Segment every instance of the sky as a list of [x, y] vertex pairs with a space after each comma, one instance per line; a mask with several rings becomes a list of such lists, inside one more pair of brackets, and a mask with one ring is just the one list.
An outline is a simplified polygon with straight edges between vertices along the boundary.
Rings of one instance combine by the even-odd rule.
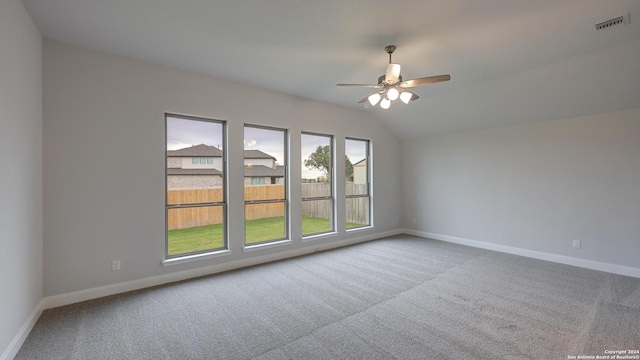
[[276, 158], [276, 163], [283, 166], [285, 159], [284, 155], [285, 147], [285, 130], [279, 130], [251, 127], [245, 126], [244, 131], [244, 150], [259, 150]]
[[[179, 118], [167, 117], [167, 150], [176, 150], [200, 144], [222, 147], [223, 143], [223, 128], [222, 123], [206, 121], [190, 120]], [[244, 149], [259, 150], [275, 157], [277, 164], [282, 165], [284, 161], [285, 141], [284, 130], [260, 128], [246, 126], [244, 132]], [[323, 171], [309, 169], [304, 166], [304, 160], [320, 146], [324, 146], [330, 144], [330, 137], [306, 134], [302, 134], [301, 145], [301, 158], [302, 178], [313, 179], [325, 175]], [[345, 143], [345, 153], [354, 164], [366, 157], [366, 147], [364, 142], [347, 139]]]
[[354, 164], [362, 160], [366, 157], [367, 149], [366, 150], [367, 141], [347, 139], [345, 141], [345, 154], [350, 160]]
[[218, 147], [222, 147], [223, 128], [221, 123], [215, 122], [193, 120], [189, 120], [178, 118], [167, 117], [167, 150], [176, 150], [196, 145], [203, 144]]
[[323, 146], [330, 145], [331, 141], [331, 137], [327, 136], [322, 136], [306, 134], [301, 134], [301, 167], [302, 171], [301, 177], [308, 179], [314, 179], [320, 176], [325, 175], [323, 171], [312, 169], [305, 167], [304, 162], [313, 152], [315, 152], [318, 146]]

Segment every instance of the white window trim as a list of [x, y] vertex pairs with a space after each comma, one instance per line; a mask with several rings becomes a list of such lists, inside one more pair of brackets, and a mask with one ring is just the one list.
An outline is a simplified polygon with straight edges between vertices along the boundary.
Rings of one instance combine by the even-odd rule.
[[338, 236], [340, 234], [339, 233], [335, 231], [330, 231], [332, 232], [327, 232], [315, 234], [308, 235], [304, 236], [301, 238], [301, 242], [309, 242], [317, 240], [329, 238]]
[[[267, 203], [284, 202], [284, 207], [285, 237], [278, 240], [266, 240], [257, 244], [246, 244], [246, 206], [251, 204], [253, 202], [245, 200], [244, 203], [244, 219], [245, 227], [243, 252], [248, 252], [276, 246], [286, 245], [291, 243], [291, 230], [290, 226], [291, 222], [290, 189], [290, 174], [289, 172], [291, 155], [290, 152], [290, 130], [286, 128], [282, 128], [269, 126], [256, 125], [245, 123], [243, 129], [248, 127], [253, 128], [283, 132], [284, 137], [283, 142], [284, 150], [283, 155], [284, 153], [284, 199], [260, 202], [258, 203]], [[266, 180], [263, 176], [265, 182], [263, 185], [267, 184]]]
[[346, 136], [345, 139], [345, 148], [346, 146], [346, 141], [349, 140], [362, 141], [366, 141], [368, 146], [367, 149], [367, 176], [368, 192], [366, 196], [360, 196], [350, 197], [345, 195], [345, 201], [350, 198], [360, 198], [367, 197], [369, 201], [369, 224], [357, 227], [345, 228], [346, 233], [370, 229], [374, 227], [373, 204], [373, 161], [372, 140], [363, 138], [351, 137]]
[[293, 243], [291, 239], [286, 239], [284, 240], [274, 241], [263, 243], [252, 245], [245, 245], [243, 249], [243, 252], [250, 252], [255, 251], [277, 247], [288, 245]]
[[[231, 253], [229, 241], [228, 224], [228, 194], [227, 179], [228, 173], [227, 164], [227, 125], [226, 121], [195, 116], [183, 115], [165, 112], [164, 116], [165, 136], [165, 143], [167, 139], [167, 117], [173, 117], [188, 120], [214, 122], [222, 125], [222, 135], [224, 154], [222, 158], [222, 168], [223, 173], [222, 178], [223, 198], [222, 202], [213, 206], [223, 206], [223, 244], [224, 248], [208, 249], [212, 251], [189, 253], [182, 256], [169, 257], [168, 250], [168, 244], [167, 213], [168, 209], [167, 204], [167, 168], [165, 164], [165, 253], [162, 262], [162, 266], [169, 266], [177, 264], [209, 259], [227, 255]], [[202, 159], [199, 157], [192, 157], [192, 163], [194, 159]], [[166, 151], [165, 153], [165, 159], [167, 159]]]
[[349, 228], [348, 228], [344, 230], [348, 233], [352, 232], [356, 232], [360, 231], [369, 230], [374, 228], [375, 227], [371, 224], [372, 225], [365, 225], [365, 226]]
[[336, 176], [335, 166], [336, 160], [336, 154], [335, 150], [336, 146], [335, 142], [336, 140], [334, 135], [321, 133], [309, 132], [301, 131], [300, 144], [302, 146], [302, 135], [306, 135], [322, 137], [326, 137], [330, 139], [331, 155], [331, 193], [330, 197], [305, 198], [301, 196], [301, 201], [312, 201], [331, 200], [331, 212], [332, 220], [331, 218], [332, 227], [329, 231], [325, 232], [309, 234], [308, 235], [302, 234], [301, 239], [302, 242], [317, 240], [323, 238], [329, 238], [338, 234], [337, 229], [337, 225], [336, 218], [337, 220], [336, 182], [337, 177]]
[[196, 254], [173, 258], [163, 260], [162, 263], [163, 267], [187, 263], [198, 261], [211, 259], [225, 256], [230, 255], [232, 251], [228, 249], [204, 253]]

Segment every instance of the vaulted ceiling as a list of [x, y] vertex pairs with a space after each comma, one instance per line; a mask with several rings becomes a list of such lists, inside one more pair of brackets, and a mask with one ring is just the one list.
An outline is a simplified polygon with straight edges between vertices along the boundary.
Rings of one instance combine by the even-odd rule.
[[[640, 105], [640, 0], [399, 0], [391, 1], [369, 0], [270, 0], [213, 1], [209, 0], [22, 0], [25, 7], [44, 37], [89, 48], [193, 71], [303, 97], [369, 111], [382, 120], [400, 137], [425, 136], [537, 122], [626, 109]], [[371, 89], [335, 87], [336, 83], [374, 83], [384, 72], [388, 59], [383, 47], [390, 44], [398, 46], [392, 60], [402, 65], [404, 79], [451, 73], [452, 81], [415, 88], [421, 98], [407, 105], [395, 101], [390, 109], [367, 108], [356, 102], [369, 94]], [[594, 24], [625, 15], [625, 24], [597, 32]]]

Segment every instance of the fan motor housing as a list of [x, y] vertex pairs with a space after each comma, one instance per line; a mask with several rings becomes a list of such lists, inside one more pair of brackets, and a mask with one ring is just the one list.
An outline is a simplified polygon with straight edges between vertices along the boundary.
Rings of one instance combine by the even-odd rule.
[[[385, 84], [386, 77], [385, 73], [378, 78], [378, 84]], [[398, 83], [401, 82], [402, 82], [402, 75], [399, 75], [398, 79]]]

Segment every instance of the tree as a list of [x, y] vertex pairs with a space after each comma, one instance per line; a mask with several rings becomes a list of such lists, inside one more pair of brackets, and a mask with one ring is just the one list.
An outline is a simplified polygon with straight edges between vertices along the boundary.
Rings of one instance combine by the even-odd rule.
[[[304, 160], [304, 164], [306, 168], [313, 169], [323, 171], [327, 178], [330, 178], [331, 164], [331, 147], [328, 145], [324, 146], [318, 146], [316, 150], [311, 154], [310, 154], [308, 158]], [[346, 178], [351, 179], [353, 175], [353, 166], [351, 162], [347, 156], [345, 156], [345, 162]]]
[[311, 154], [310, 154], [308, 158], [304, 160], [304, 165], [310, 169], [314, 169], [322, 171], [327, 175], [330, 173], [330, 169], [331, 159], [330, 157], [331, 149], [329, 145], [324, 146], [318, 146], [316, 150]]
[[353, 181], [353, 165], [349, 158], [345, 154], [345, 176], [347, 180]]

